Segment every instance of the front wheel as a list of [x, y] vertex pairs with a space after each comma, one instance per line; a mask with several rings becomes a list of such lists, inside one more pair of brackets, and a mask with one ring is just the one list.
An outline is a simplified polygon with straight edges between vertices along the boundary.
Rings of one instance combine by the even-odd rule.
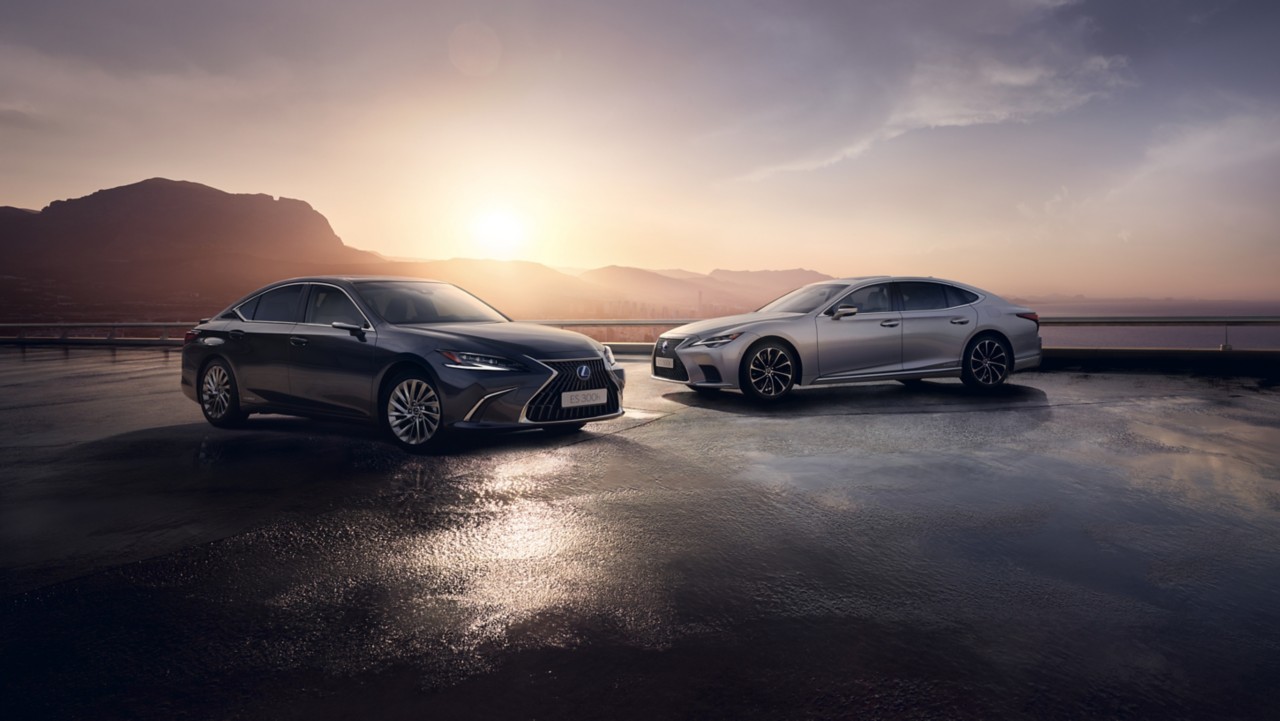
[[199, 391], [199, 402], [204, 416], [208, 422], [216, 427], [229, 428], [240, 425], [246, 416], [239, 405], [238, 388], [234, 375], [226, 361], [216, 357], [205, 366], [197, 383]]
[[740, 367], [739, 380], [741, 389], [748, 397], [761, 402], [775, 402], [785, 397], [792, 389], [796, 380], [797, 364], [792, 351], [780, 343], [772, 341], [766, 341], [750, 348], [744, 356]]
[[398, 375], [391, 383], [382, 405], [385, 424], [393, 441], [403, 449], [412, 452], [424, 452], [434, 446], [440, 436], [442, 417], [442, 408], [440, 398], [430, 378], [423, 371], [410, 371]]
[[967, 386], [983, 390], [991, 390], [1001, 385], [1007, 380], [1012, 368], [1012, 355], [1006, 343], [993, 336], [983, 336], [973, 339], [966, 348], [962, 362], [961, 380]]

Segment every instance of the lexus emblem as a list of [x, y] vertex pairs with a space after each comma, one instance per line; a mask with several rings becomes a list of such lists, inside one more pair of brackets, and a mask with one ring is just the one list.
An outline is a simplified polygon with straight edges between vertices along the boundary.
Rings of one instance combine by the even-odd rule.
[[576, 373], [579, 379], [584, 381], [588, 380], [591, 376], [591, 369], [588, 365], [585, 364], [578, 366]]

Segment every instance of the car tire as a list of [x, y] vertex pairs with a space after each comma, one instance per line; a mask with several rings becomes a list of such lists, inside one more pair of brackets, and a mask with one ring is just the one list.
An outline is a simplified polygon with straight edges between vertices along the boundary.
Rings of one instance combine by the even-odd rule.
[[962, 367], [961, 380], [966, 386], [981, 390], [992, 390], [1002, 385], [1008, 378], [1012, 370], [1012, 353], [1007, 343], [997, 336], [988, 334], [979, 336], [971, 340], [965, 349], [962, 359]]
[[197, 382], [198, 401], [205, 419], [213, 426], [223, 428], [232, 428], [241, 425], [247, 416], [240, 407], [237, 383], [233, 372], [227, 362], [220, 358], [215, 358], [205, 365]]
[[392, 441], [402, 449], [414, 453], [427, 452], [437, 447], [443, 434], [443, 407], [435, 382], [424, 370], [409, 370], [397, 374], [388, 385], [380, 404], [380, 414], [385, 430]]
[[746, 396], [758, 402], [769, 403], [780, 401], [788, 395], [794, 386], [798, 367], [794, 353], [790, 348], [776, 341], [762, 341], [750, 347], [744, 355], [740, 365], [739, 376], [739, 386]]

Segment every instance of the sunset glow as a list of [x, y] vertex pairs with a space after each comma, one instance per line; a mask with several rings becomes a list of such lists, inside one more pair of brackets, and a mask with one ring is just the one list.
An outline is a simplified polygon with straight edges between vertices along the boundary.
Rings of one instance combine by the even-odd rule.
[[474, 217], [469, 226], [469, 238], [474, 244], [475, 257], [481, 257], [505, 260], [519, 258], [526, 252], [529, 235], [527, 223], [518, 213], [506, 208], [497, 207], [483, 210]]
[[1276, 298], [1280, 271], [1280, 84], [1276, 80], [1280, 3], [1185, 0], [1149, 4], [1103, 0], [874, 0], [859, 3], [491, 2], [374, 3], [369, 7], [286, 0], [268, 5], [22, 3], [0, 24], [0, 134], [7, 171], [0, 175], [0, 204], [31, 208], [152, 177], [197, 181], [223, 190], [303, 199], [324, 215], [345, 244], [395, 257], [523, 259], [551, 266], [759, 270], [802, 266], [833, 275], [904, 273], [955, 277], [1010, 294]]

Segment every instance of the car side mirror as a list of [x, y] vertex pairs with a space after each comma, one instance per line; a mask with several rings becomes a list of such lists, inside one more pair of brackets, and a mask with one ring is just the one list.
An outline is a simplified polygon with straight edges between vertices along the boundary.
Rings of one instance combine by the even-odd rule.
[[348, 331], [350, 335], [357, 338], [363, 343], [366, 339], [366, 328], [358, 325], [338, 321], [334, 321], [329, 325], [336, 329]]
[[832, 320], [839, 320], [845, 317], [856, 315], [858, 312], [857, 306], [841, 305], [832, 313]]

